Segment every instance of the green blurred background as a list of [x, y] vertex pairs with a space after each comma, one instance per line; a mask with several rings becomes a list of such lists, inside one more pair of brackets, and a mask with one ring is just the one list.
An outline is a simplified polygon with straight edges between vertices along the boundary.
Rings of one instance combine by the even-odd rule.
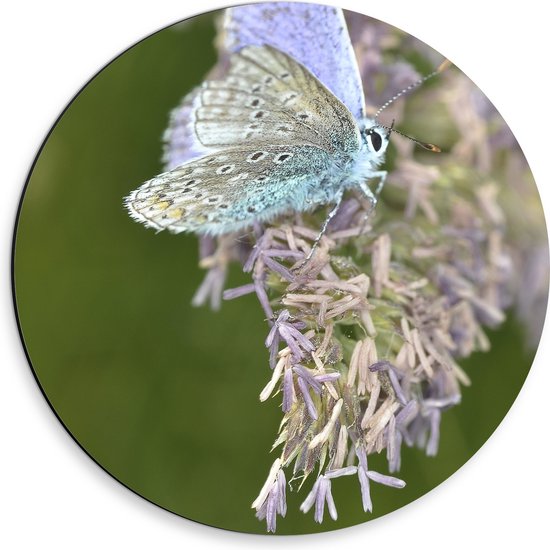
[[[195, 236], [156, 234], [131, 221], [122, 206], [123, 196], [162, 169], [160, 136], [167, 125], [168, 113], [188, 90], [200, 83], [215, 61], [213, 16], [207, 15], [167, 28], [137, 44], [103, 69], [77, 96], [55, 126], [38, 157], [25, 192], [17, 228], [14, 267], [17, 309], [25, 344], [36, 376], [50, 403], [72, 435], [97, 462], [121, 482], [151, 501], [186, 518], [228, 529], [264, 534], [265, 524], [256, 520], [250, 505], [262, 486], [274, 457], [268, 453], [280, 422], [279, 396], [261, 405], [257, 397], [270, 376], [263, 342], [268, 329], [259, 306], [252, 295], [224, 304], [221, 312], [191, 308], [190, 301], [204, 274], [197, 267], [197, 245]], [[374, 515], [362, 513], [357, 479], [343, 478], [332, 486], [340, 520], [317, 525], [312, 515], [297, 511], [312, 483], [311, 479], [299, 494], [289, 493], [287, 518], [279, 520], [277, 534], [309, 533], [348, 526], [381, 516], [418, 498], [450, 476], [475, 453], [502, 420], [516, 396], [532, 362], [532, 352], [525, 351], [521, 329], [513, 319], [491, 336], [493, 350], [462, 362], [474, 385], [464, 390], [462, 404], [443, 415], [440, 453], [429, 459], [416, 449], [404, 449], [401, 475], [408, 487], [400, 491], [373, 484]], [[230, 274], [229, 287], [249, 282], [236, 266]], [[387, 473], [384, 456], [371, 459], [372, 468]]]

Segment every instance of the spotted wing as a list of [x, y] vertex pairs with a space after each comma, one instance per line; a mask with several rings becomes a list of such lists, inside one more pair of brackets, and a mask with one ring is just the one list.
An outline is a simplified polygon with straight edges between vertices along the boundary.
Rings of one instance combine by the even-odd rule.
[[164, 165], [166, 170], [170, 170], [186, 162], [212, 152], [213, 151], [201, 145], [196, 136], [194, 126], [195, 121], [194, 116], [199, 101], [200, 87], [197, 87], [186, 95], [179, 106], [170, 113], [170, 122], [163, 136], [164, 146], [163, 159]]
[[266, 221], [288, 210], [301, 211], [308, 209], [312, 203], [311, 194], [318, 190], [322, 179], [329, 173], [334, 175], [334, 164], [331, 157], [326, 151], [312, 145], [278, 146], [258, 146], [234, 148], [193, 160], [171, 171], [163, 173], [145, 183], [126, 198], [126, 206], [134, 219], [158, 230], [167, 229], [174, 233], [185, 232], [207, 233], [214, 235], [232, 232], [252, 225], [254, 221]]
[[346, 105], [357, 120], [364, 116], [364, 99], [361, 79], [357, 62], [342, 10], [334, 7], [308, 3], [276, 1], [278, 2], [263, 2], [233, 7], [224, 11], [222, 42], [225, 49], [235, 52], [248, 45], [262, 45], [267, 43], [290, 55], [309, 70]]
[[231, 56], [228, 74], [224, 79], [205, 82], [199, 95], [195, 112], [195, 132], [202, 145], [219, 149], [249, 144], [252, 140], [255, 144], [304, 144], [316, 146], [334, 154], [345, 153], [352, 154], [360, 148], [360, 133], [354, 118], [346, 106], [307, 69], [288, 55], [270, 46], [247, 46]]

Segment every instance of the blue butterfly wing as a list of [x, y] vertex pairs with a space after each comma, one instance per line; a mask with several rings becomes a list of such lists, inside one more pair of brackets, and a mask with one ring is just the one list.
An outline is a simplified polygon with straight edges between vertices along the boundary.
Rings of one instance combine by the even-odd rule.
[[[313, 73], [349, 110], [356, 119], [364, 115], [364, 97], [357, 63], [343, 14], [342, 9], [313, 4], [278, 2], [268, 2], [259, 4], [239, 6], [225, 10], [222, 22], [223, 34], [221, 44], [222, 56], [237, 51], [248, 45], [259, 45], [267, 43], [290, 55]], [[165, 144], [163, 160], [168, 171], [190, 160], [215, 151], [218, 147], [209, 147], [200, 142], [194, 131], [199, 92], [194, 89], [172, 113], [170, 123], [164, 137]]]
[[180, 167], [152, 178], [130, 194], [125, 201], [127, 209], [133, 218], [147, 226], [160, 230], [167, 229], [174, 233], [187, 231], [215, 235], [236, 231], [250, 226], [256, 221], [268, 221], [285, 212], [308, 210], [324, 199], [318, 195], [323, 193], [323, 179], [336, 177], [332, 156], [320, 148], [309, 145], [256, 145], [251, 143], [248, 147], [228, 149], [190, 161]]
[[223, 41], [224, 47], [231, 53], [240, 50], [243, 46], [268, 44], [288, 54], [307, 68], [349, 109], [357, 120], [364, 115], [364, 95], [358, 66], [342, 10], [334, 7], [304, 3], [270, 2], [235, 7], [226, 10], [223, 25], [224, 32]]

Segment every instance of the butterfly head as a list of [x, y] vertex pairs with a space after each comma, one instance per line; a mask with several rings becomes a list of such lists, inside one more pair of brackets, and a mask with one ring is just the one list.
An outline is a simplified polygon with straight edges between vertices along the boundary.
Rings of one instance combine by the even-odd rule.
[[366, 119], [363, 125], [362, 124], [361, 134], [364, 146], [367, 152], [372, 159], [376, 161], [379, 160], [381, 161], [387, 148], [392, 128], [387, 128], [373, 122], [372, 120]]
[[402, 132], [394, 128], [394, 120], [390, 126], [386, 126], [376, 122], [372, 122], [370, 119], [366, 119], [361, 131], [363, 139], [369, 153], [375, 160], [382, 159], [388, 145], [391, 133], [394, 132], [412, 141], [419, 146], [432, 152], [441, 152], [441, 149], [436, 145], [421, 141]]
[[436, 145], [421, 141], [402, 132], [394, 129], [394, 122], [388, 127], [377, 122], [379, 115], [399, 98], [415, 89], [428, 80], [439, 74], [448, 68], [452, 64], [446, 59], [436, 70], [411, 84], [396, 94], [382, 105], [376, 112], [373, 119], [365, 119], [361, 133], [366, 144], [372, 154], [379, 155], [374, 158], [381, 158], [386, 150], [390, 136], [393, 131], [411, 140], [422, 148], [432, 152], [441, 152], [441, 149]]

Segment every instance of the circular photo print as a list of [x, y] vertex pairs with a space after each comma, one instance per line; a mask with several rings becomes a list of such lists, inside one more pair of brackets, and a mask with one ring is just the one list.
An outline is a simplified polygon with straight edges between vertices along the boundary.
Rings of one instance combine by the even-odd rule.
[[198, 16], [159, 31], [124, 52], [87, 83], [62, 114], [45, 141], [30, 172], [18, 215], [13, 259], [14, 295], [22, 339], [36, 379], [56, 415], [84, 451], [114, 478], [145, 499], [184, 518], [220, 528], [250, 533], [301, 534], [332, 530], [370, 521], [414, 501], [448, 478], [477, 452], [505, 416], [524, 382], [540, 338], [548, 291], [548, 245], [541, 203], [525, 157], [505, 122], [485, 95], [450, 61], [403, 31], [363, 15], [314, 4], [275, 2], [239, 6]]

